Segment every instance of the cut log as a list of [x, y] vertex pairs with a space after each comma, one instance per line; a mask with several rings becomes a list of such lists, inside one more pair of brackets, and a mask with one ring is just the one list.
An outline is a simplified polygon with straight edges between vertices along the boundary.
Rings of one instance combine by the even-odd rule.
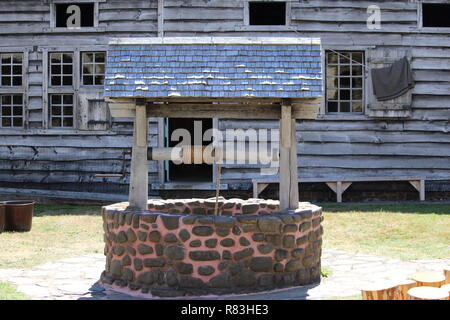
[[385, 283], [375, 283], [362, 288], [361, 290], [362, 294], [362, 300], [395, 300], [397, 285], [391, 282], [387, 282]]
[[444, 274], [446, 278], [446, 284], [450, 284], [450, 266], [446, 267], [444, 270]]
[[450, 293], [450, 284], [445, 284], [447, 285], [443, 285], [441, 288], [445, 290]]
[[449, 293], [445, 289], [433, 287], [428, 287], [425, 286], [421, 287], [416, 287], [409, 290], [408, 293], [409, 300], [449, 300]]
[[415, 274], [414, 274], [411, 279], [417, 282], [417, 286], [420, 287], [424, 286], [427, 287], [434, 287], [439, 288], [443, 285], [445, 284], [445, 277], [443, 274], [435, 272], [420, 272]]
[[412, 288], [416, 287], [416, 281], [412, 280], [404, 280], [397, 285], [395, 292], [394, 299], [397, 300], [408, 300], [408, 291]]

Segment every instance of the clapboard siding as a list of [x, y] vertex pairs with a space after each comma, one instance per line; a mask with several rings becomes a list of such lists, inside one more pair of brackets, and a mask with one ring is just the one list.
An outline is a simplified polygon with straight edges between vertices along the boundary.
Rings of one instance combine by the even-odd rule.
[[[423, 176], [431, 180], [450, 180], [450, 35], [448, 30], [418, 28], [417, 1], [396, 1], [316, 0], [291, 2], [290, 26], [264, 27], [246, 26], [244, 22], [245, 2], [241, 0], [164, 0], [162, 31], [158, 29], [158, 0], [110, 0], [99, 2], [98, 27], [89, 31], [71, 32], [50, 29], [50, 1], [0, 1], [0, 47], [23, 47], [29, 55], [26, 84], [28, 121], [26, 130], [0, 130], [0, 185], [21, 184], [54, 188], [75, 185], [102, 191], [115, 186], [125, 187], [129, 181], [129, 173], [121, 178], [97, 178], [96, 173], [121, 173], [123, 165], [122, 153], [131, 149], [133, 127], [132, 119], [117, 119], [112, 122], [111, 131], [98, 133], [80, 132], [53, 132], [42, 128], [45, 121], [44, 102], [44, 55], [47, 50], [87, 48], [94, 51], [107, 44], [111, 37], [154, 37], [163, 31], [165, 36], [265, 36], [320, 37], [324, 48], [410, 50], [416, 84], [413, 93], [411, 118], [405, 119], [377, 120], [364, 116], [351, 117], [320, 115], [317, 121], [297, 121], [299, 173], [304, 178], [323, 177], [390, 176]], [[260, 177], [259, 165], [241, 165], [225, 164], [222, 171], [222, 180], [235, 190], [248, 188], [250, 179]], [[218, 129], [278, 129], [278, 121], [245, 121], [221, 119]], [[367, 8], [371, 5], [379, 5], [382, 11], [382, 30], [370, 30], [366, 28]], [[150, 146], [157, 146], [159, 138], [157, 119], [150, 119]], [[158, 182], [158, 166], [156, 162], [149, 162], [149, 182]], [[129, 172], [129, 155], [125, 163], [125, 172]]]

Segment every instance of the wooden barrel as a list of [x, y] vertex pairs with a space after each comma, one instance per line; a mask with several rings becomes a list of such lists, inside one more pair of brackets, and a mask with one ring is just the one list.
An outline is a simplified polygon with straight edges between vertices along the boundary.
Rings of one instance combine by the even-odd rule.
[[35, 201], [31, 200], [22, 200], [18, 201], [6, 201], [5, 212], [6, 219], [5, 220], [5, 231], [13, 231], [26, 232], [31, 230], [32, 223], [32, 219], [34, 208]]
[[1, 234], [4, 230], [5, 226], [5, 204], [4, 202], [0, 202], [0, 232]]
[[409, 290], [408, 293], [409, 300], [449, 300], [449, 293], [445, 289], [433, 287], [416, 287]]

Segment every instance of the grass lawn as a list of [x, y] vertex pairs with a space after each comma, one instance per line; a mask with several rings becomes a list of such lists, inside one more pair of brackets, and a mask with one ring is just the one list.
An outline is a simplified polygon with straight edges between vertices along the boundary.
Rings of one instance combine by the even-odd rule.
[[100, 206], [71, 206], [37, 205], [35, 208], [31, 231], [23, 233], [7, 232], [0, 234], [0, 268], [26, 268], [62, 258], [79, 256], [84, 254], [103, 253], [103, 238], [102, 221], [100, 213]]
[[324, 248], [371, 254], [405, 260], [450, 258], [450, 205], [430, 204], [380, 205], [332, 205], [323, 205], [325, 219], [323, 223], [324, 231], [323, 242]]
[[0, 300], [30, 300], [30, 297], [18, 291], [11, 285], [7, 283], [1, 282], [0, 283]]
[[[446, 258], [450, 257], [450, 205], [412, 205], [324, 205], [324, 240], [323, 244], [325, 249], [337, 249], [371, 254], [408, 260], [413, 259], [425, 259]], [[0, 234], [0, 268], [26, 268], [63, 258], [103, 252], [103, 239], [102, 220], [100, 214], [100, 206], [63, 206], [37, 205], [35, 211], [32, 230], [26, 233], [11, 233], [7, 232]]]

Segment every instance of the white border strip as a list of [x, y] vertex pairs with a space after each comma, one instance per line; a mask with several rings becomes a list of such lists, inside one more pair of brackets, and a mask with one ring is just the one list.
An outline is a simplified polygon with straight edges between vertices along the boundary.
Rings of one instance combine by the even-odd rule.
[[321, 45], [321, 38], [304, 38], [282, 37], [188, 37], [146, 38], [140, 37], [142, 38], [112, 38], [109, 43], [109, 45], [149, 45], [166, 44], [170, 45], [183, 44], [239, 44], [258, 45], [273, 44], [296, 45]]

